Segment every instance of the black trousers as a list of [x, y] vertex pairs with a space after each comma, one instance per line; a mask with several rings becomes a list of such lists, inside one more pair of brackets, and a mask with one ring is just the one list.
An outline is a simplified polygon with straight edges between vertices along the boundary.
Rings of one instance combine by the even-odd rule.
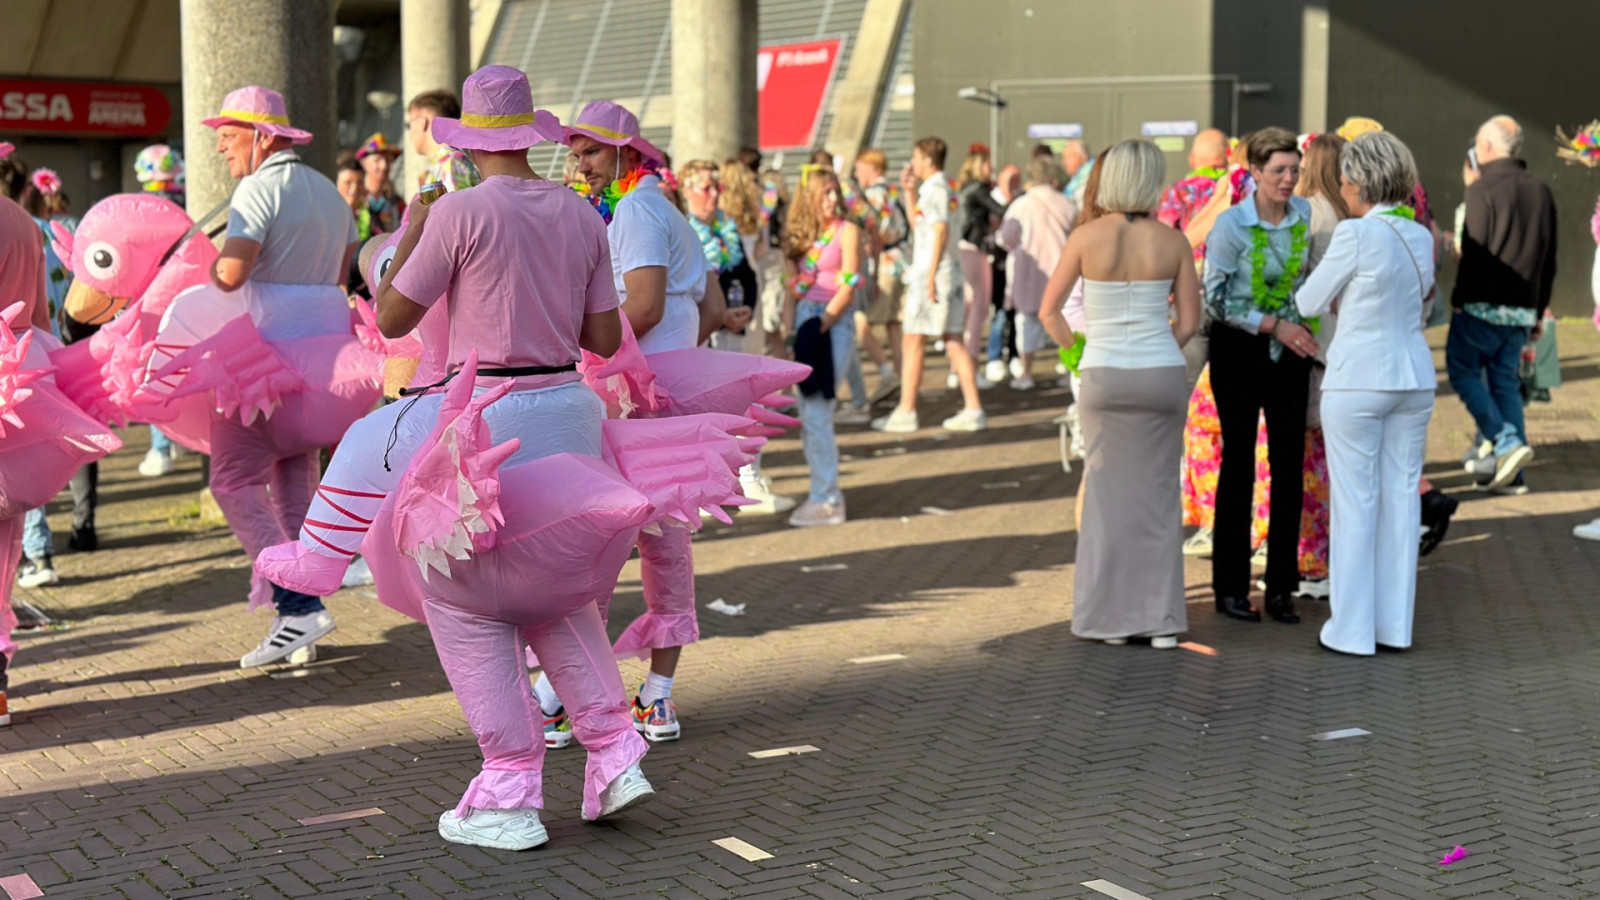
[[1250, 542], [1255, 474], [1255, 446], [1259, 416], [1264, 411], [1268, 435], [1269, 467], [1272, 476], [1266, 584], [1268, 596], [1292, 594], [1298, 587], [1298, 544], [1303, 496], [1303, 461], [1311, 361], [1285, 349], [1277, 363], [1270, 360], [1270, 336], [1251, 334], [1219, 322], [1212, 325], [1210, 339], [1210, 374], [1222, 435], [1222, 454], [1216, 498], [1212, 567], [1214, 591], [1220, 596], [1247, 597], [1251, 589]]
[[93, 530], [95, 526], [95, 516], [98, 499], [98, 479], [99, 473], [98, 460], [83, 466], [72, 476], [69, 485], [73, 499], [73, 528], [74, 532], [86, 529]]

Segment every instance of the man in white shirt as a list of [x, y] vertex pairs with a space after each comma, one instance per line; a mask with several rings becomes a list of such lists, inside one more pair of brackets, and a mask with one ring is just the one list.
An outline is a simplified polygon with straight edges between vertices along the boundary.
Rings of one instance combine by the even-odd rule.
[[913, 261], [907, 273], [903, 317], [902, 389], [900, 403], [890, 415], [872, 421], [873, 429], [891, 433], [909, 433], [918, 431], [917, 398], [923, 374], [927, 340], [944, 338], [947, 357], [960, 385], [965, 408], [942, 423], [951, 431], [978, 431], [986, 429], [986, 418], [979, 397], [974, 360], [963, 343], [966, 313], [963, 298], [963, 283], [955, 251], [956, 238], [949, 224], [954, 203], [951, 185], [942, 171], [948, 147], [941, 138], [929, 137], [916, 142], [904, 195], [916, 198], [913, 210]]
[[[301, 161], [291, 146], [311, 142], [311, 133], [290, 126], [284, 101], [278, 92], [252, 85], [229, 93], [218, 116], [203, 121], [217, 131], [217, 149], [239, 184], [232, 195], [225, 243], [213, 266], [212, 283], [223, 292], [243, 291], [247, 306], [263, 339], [282, 340], [350, 332], [350, 312], [341, 286], [359, 239], [348, 205], [330, 180]], [[262, 550], [291, 539], [299, 531], [320, 476], [319, 451], [283, 458], [275, 448], [272, 421], [262, 418], [247, 426], [235, 418], [216, 415], [211, 424], [212, 464], [210, 490], [252, 562]], [[267, 637], [240, 661], [247, 668], [287, 658], [292, 662], [314, 658], [313, 642], [336, 627], [321, 598], [271, 585], [277, 616]]]
[[[607, 221], [615, 285], [623, 310], [644, 354], [691, 348], [703, 342], [717, 329], [741, 330], [750, 322], [750, 307], [728, 308], [714, 272], [709, 267], [694, 229], [663, 192], [658, 171], [664, 155], [641, 136], [637, 116], [608, 100], [587, 104], [564, 133], [590, 197]], [[651, 669], [633, 702], [634, 726], [652, 742], [677, 740], [681, 734], [670, 692], [683, 645], [698, 641], [690, 531], [669, 526], [659, 535], [641, 534], [639, 544], [646, 613], [628, 627], [615, 645], [617, 656], [649, 656]], [[570, 724], [548, 679], [542, 673], [534, 689], [546, 718], [546, 741], [548, 747], [564, 747], [570, 739]]]

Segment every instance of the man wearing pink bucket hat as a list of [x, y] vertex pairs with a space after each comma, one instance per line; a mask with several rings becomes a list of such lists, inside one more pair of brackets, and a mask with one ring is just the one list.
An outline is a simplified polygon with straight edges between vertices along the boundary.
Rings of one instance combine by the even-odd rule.
[[[248, 310], [263, 340], [282, 341], [351, 334], [350, 312], [341, 286], [358, 242], [357, 226], [332, 181], [302, 162], [291, 147], [311, 142], [311, 133], [291, 126], [282, 94], [262, 86], [247, 86], [228, 93], [218, 114], [203, 121], [217, 131], [217, 147], [233, 177], [240, 179], [231, 198], [225, 243], [211, 271], [214, 288], [237, 297]], [[288, 538], [306, 514], [319, 473], [319, 450], [285, 457], [276, 450], [284, 426], [264, 417], [249, 424], [216, 414], [210, 432], [212, 452], [211, 490], [249, 557]], [[245, 668], [288, 659], [293, 662], [314, 658], [314, 642], [336, 627], [321, 598], [271, 585], [276, 617], [266, 638], [240, 661]]]
[[[590, 102], [562, 132], [588, 189], [584, 192], [606, 220], [615, 287], [626, 316], [645, 354], [693, 348], [720, 327], [739, 332], [750, 321], [750, 308], [728, 309], [714, 270], [709, 269], [697, 235], [683, 214], [664, 194], [658, 172], [665, 156], [641, 135], [637, 116], [611, 101]], [[642, 534], [638, 542], [647, 612], [629, 626], [614, 647], [617, 657], [649, 657], [651, 670], [633, 701], [634, 726], [651, 741], [677, 741], [681, 733], [670, 691], [683, 646], [698, 641], [691, 538], [688, 528], [664, 527], [659, 535]], [[560, 697], [548, 678], [542, 672], [534, 690], [546, 719], [547, 745], [561, 748], [570, 738], [569, 729], [582, 723], [568, 721]]]
[[[497, 445], [516, 448], [503, 465], [512, 469], [560, 455], [600, 457], [603, 404], [575, 371], [580, 349], [610, 357], [620, 345], [622, 333], [603, 223], [563, 185], [540, 178], [528, 165], [527, 148], [562, 135], [555, 115], [534, 108], [527, 77], [515, 68], [488, 65], [466, 79], [460, 118], [435, 117], [431, 127], [437, 141], [467, 151], [484, 180], [467, 192], [448, 192], [430, 204], [414, 204], [394, 256], [376, 290], [378, 328], [388, 339], [408, 335], [431, 309], [442, 305], [448, 330], [448, 372], [493, 383], [481, 415]], [[582, 815], [602, 819], [644, 802], [655, 794], [638, 765], [648, 746], [634, 730], [600, 613], [592, 597], [568, 613], [521, 562], [473, 545], [422, 588], [420, 603], [442, 664], [483, 753], [485, 763], [457, 805], [439, 818], [439, 833], [450, 841], [509, 850], [529, 849], [548, 840], [541, 820], [544, 743], [521, 652], [529, 642], [573, 702], [578, 735], [589, 752]], [[323, 594], [337, 589], [346, 567], [360, 549], [375, 550], [367, 531], [398, 519], [415, 458], [444, 420], [446, 380], [415, 391], [415, 399], [374, 410], [348, 430], [329, 466], [298, 539], [263, 552], [256, 569], [269, 579]], [[385, 604], [397, 596], [396, 567], [416, 571], [392, 537], [369, 556]], [[511, 511], [554, 509], [553, 490], [492, 494]], [[560, 555], [573, 532], [556, 528], [542, 553]], [[492, 584], [465, 602], [452, 584]]]

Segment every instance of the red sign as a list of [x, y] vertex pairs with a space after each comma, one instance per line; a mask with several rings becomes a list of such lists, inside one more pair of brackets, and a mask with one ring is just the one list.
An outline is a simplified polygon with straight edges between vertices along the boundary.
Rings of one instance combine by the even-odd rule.
[[762, 47], [758, 53], [759, 131], [760, 149], [767, 151], [811, 148], [827, 94], [837, 66], [842, 40], [835, 38], [818, 41]]
[[127, 84], [11, 79], [0, 78], [0, 133], [25, 133], [147, 136], [161, 134], [170, 122], [172, 110], [164, 92], [152, 86]]

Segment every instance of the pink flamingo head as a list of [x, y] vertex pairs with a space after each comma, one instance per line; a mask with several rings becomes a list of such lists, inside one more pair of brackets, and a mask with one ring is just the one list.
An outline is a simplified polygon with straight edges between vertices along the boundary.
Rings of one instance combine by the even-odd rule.
[[[148, 193], [111, 195], [93, 206], [84, 215], [75, 233], [70, 233], [58, 223], [52, 223], [55, 251], [74, 276], [74, 284], [65, 303], [69, 310], [91, 310], [95, 314], [85, 321], [93, 325], [107, 321], [149, 287], [166, 255], [194, 223], [182, 207], [168, 199]], [[204, 241], [203, 234], [193, 237]]]

